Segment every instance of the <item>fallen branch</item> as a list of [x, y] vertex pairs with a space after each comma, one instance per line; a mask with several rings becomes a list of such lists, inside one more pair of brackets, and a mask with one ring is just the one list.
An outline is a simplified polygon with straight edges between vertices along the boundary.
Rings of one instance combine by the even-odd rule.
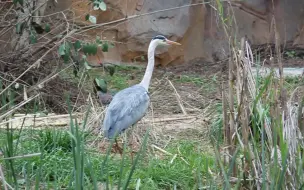
[[[15, 117], [7, 121], [0, 123], [0, 129], [6, 129], [6, 125], [9, 124], [11, 128], [16, 129], [20, 128], [23, 124], [24, 127], [35, 126], [35, 129], [39, 129], [40, 127], [59, 126], [68, 126], [70, 123], [70, 116], [69, 114], [59, 115], [55, 115], [53, 114], [49, 116], [38, 117], [40, 116], [34, 114], [32, 115], [26, 115]], [[71, 115], [73, 118], [77, 118], [77, 122], [80, 124], [82, 121], [83, 113], [75, 113]]]
[[197, 115], [193, 116], [186, 116], [186, 117], [183, 115], [181, 115], [181, 116], [169, 118], [159, 118], [149, 119], [145, 119], [144, 122], [149, 122], [147, 123], [151, 122], [152, 124], [152, 122], [156, 123], [165, 122], [175, 121], [184, 120], [197, 119], [198, 117]]

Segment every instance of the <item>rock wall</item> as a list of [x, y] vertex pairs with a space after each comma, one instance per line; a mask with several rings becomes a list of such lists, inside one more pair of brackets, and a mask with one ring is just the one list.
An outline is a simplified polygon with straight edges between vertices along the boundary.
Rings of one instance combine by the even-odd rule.
[[[87, 33], [94, 39], [97, 34], [104, 39], [110, 40], [118, 43], [107, 53], [98, 52], [98, 55], [90, 58], [92, 62], [106, 61], [125, 63], [144, 62], [141, 56], [146, 56], [148, 45], [152, 37], [158, 34], [162, 34], [170, 39], [182, 43], [182, 47], [173, 47], [165, 51], [162, 49], [157, 50], [157, 56], [156, 63], [164, 66], [170, 64], [181, 64], [199, 58], [208, 61], [215, 61], [225, 58], [228, 53], [228, 44], [219, 19], [215, 10], [215, 3], [191, 6], [187, 6], [177, 9], [155, 13], [128, 20], [128, 21], [92, 30]], [[304, 47], [304, 1], [302, 0], [236, 0], [232, 0], [230, 4], [232, 8], [228, 10], [235, 15], [237, 25], [236, 38], [247, 36], [251, 43], [256, 45], [274, 42], [273, 14], [280, 38], [280, 42], [292, 41], [297, 46]], [[89, 12], [97, 17], [97, 23], [104, 23], [134, 15], [142, 14], [192, 4], [202, 3], [202, 1], [196, 0], [109, 0], [106, 1], [108, 7], [107, 11], [92, 11], [88, 1], [78, 0], [64, 0], [54, 4], [52, 11], [63, 10], [70, 7], [78, 18], [78, 22], [85, 22], [85, 15]]]

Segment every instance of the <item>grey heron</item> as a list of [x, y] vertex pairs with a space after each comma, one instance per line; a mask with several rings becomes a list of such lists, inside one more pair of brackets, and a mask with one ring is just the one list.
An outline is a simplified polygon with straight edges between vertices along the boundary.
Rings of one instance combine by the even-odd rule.
[[[167, 38], [161, 35], [156, 35], [151, 41], [149, 45], [148, 52], [148, 64], [143, 78], [140, 83], [127, 88], [120, 91], [114, 96], [106, 111], [106, 112], [103, 124], [104, 136], [109, 139], [112, 139], [124, 131], [131, 126], [138, 122], [145, 114], [149, 106], [150, 102], [148, 91], [149, 86], [151, 79], [154, 67], [155, 59], [155, 50], [158, 46], [163, 45], [180, 45], [182, 44], [172, 41], [168, 40]], [[117, 140], [116, 144], [117, 146]]]

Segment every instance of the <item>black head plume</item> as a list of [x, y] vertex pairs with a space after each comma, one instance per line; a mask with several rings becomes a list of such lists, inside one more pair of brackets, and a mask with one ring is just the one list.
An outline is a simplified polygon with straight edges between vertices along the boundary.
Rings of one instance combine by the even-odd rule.
[[161, 35], [156, 35], [158, 36], [155, 36], [152, 40], [158, 39], [161, 40], [166, 40], [166, 38], [165, 37]]

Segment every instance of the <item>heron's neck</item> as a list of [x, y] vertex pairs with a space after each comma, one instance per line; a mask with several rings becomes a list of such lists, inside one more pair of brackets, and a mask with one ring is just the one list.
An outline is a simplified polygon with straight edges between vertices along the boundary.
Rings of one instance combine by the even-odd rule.
[[157, 44], [157, 42], [156, 41], [152, 41], [149, 46], [148, 51], [148, 63], [143, 79], [140, 84], [141, 85], [148, 91], [149, 85], [151, 80], [154, 67], [155, 59], [155, 51]]

